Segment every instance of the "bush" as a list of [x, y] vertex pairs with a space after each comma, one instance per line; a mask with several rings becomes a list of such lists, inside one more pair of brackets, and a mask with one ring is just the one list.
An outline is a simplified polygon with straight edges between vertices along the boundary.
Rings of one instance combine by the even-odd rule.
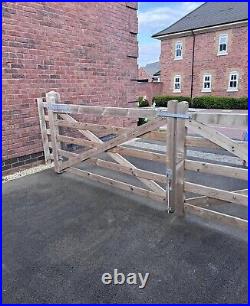
[[184, 96], [157, 96], [153, 98], [153, 104], [154, 102], [156, 107], [167, 107], [167, 104], [169, 100], [185, 101], [189, 102], [189, 107], [193, 108], [216, 109], [248, 109], [248, 97], [243, 97], [237, 98], [231, 97], [209, 96], [204, 96], [196, 97], [192, 99], [190, 97]]
[[[139, 97], [138, 102], [138, 106], [141, 107], [148, 107], [149, 105], [149, 104], [148, 100], [143, 97]], [[149, 120], [146, 118], [138, 118], [137, 125], [139, 126], [144, 124]]]
[[203, 96], [199, 97], [195, 97], [192, 101], [190, 107], [196, 108], [215, 109], [248, 109], [248, 97], [243, 97], [239, 98], [229, 97], [209, 96]]
[[190, 105], [191, 99], [191, 97], [185, 96], [154, 96], [152, 102], [156, 104], [154, 105], [157, 107], [167, 107], [167, 105], [168, 101], [172, 100], [176, 100], [180, 102], [181, 101], [187, 101]]
[[149, 105], [149, 104], [148, 100], [143, 97], [139, 97], [138, 102], [139, 105], [137, 106], [142, 107], [148, 107]]
[[138, 126], [142, 125], [148, 122], [148, 119], [146, 118], [138, 118], [137, 125]]

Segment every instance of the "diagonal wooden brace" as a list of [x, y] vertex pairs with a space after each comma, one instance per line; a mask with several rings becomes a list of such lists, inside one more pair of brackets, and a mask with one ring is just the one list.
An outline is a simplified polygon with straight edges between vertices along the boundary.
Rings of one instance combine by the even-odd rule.
[[[121, 165], [129, 167], [133, 169], [136, 169], [136, 167], [126, 159], [122, 156], [120, 154], [116, 153], [107, 152], [108, 155], [114, 160]], [[165, 190], [159, 185], [155, 182], [155, 181], [142, 178], [138, 178], [141, 182], [152, 190], [160, 193], [165, 194]], [[90, 131], [86, 130], [78, 130], [79, 132], [91, 141], [95, 142], [96, 143], [103, 144], [104, 142], [94, 134]], [[67, 114], [60, 114], [60, 117], [65, 120], [67, 120], [70, 122], [75, 123], [77, 122], [74, 118]]]
[[191, 128], [197, 133], [213, 142], [226, 150], [231, 153], [244, 160], [248, 163], [248, 149], [244, 145], [240, 144], [219, 132], [213, 128], [203, 123], [194, 120], [190, 122], [186, 121], [186, 125]]

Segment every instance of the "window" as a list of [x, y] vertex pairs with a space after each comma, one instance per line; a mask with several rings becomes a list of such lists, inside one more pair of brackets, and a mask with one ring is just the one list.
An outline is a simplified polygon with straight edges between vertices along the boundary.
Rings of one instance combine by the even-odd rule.
[[211, 92], [211, 75], [209, 74], [205, 74], [203, 77], [203, 83], [202, 92]]
[[223, 34], [219, 36], [219, 42], [218, 51], [218, 55], [226, 55], [228, 52], [228, 34]]
[[238, 88], [239, 76], [238, 72], [231, 72], [229, 76], [228, 91], [238, 91]]
[[181, 92], [181, 77], [180, 75], [176, 75], [174, 78], [174, 85], [173, 92]]
[[176, 42], [175, 47], [175, 60], [183, 59], [182, 58], [182, 42]]

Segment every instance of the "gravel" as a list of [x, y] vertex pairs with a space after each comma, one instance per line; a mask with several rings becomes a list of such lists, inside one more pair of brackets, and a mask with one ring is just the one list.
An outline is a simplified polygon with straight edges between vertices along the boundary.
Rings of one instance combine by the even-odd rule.
[[2, 181], [3, 183], [17, 179], [22, 177], [36, 173], [53, 167], [53, 163], [51, 163], [49, 164], [36, 166], [31, 168], [19, 171], [13, 174], [7, 175], [2, 177]]

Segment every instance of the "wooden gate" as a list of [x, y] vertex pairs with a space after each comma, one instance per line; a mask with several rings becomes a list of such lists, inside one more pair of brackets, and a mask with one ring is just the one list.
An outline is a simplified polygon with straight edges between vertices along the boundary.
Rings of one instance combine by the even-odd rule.
[[[230, 222], [245, 228], [248, 221], [236, 217], [218, 213], [196, 205], [200, 203], [204, 203], [205, 199], [217, 199], [241, 205], [247, 205], [247, 195], [243, 192], [221, 190], [192, 183], [185, 180], [185, 171], [194, 171], [201, 173], [211, 173], [247, 180], [247, 169], [222, 165], [189, 160], [186, 151], [188, 147], [220, 147], [232, 153], [242, 159], [247, 164], [248, 160], [246, 144], [234, 141], [220, 133], [209, 125], [213, 123], [235, 125], [240, 124], [247, 125], [247, 116], [243, 114], [234, 115], [225, 113], [220, 114], [188, 111], [188, 102], [169, 101], [168, 108], [126, 108], [79, 105], [60, 103], [60, 95], [55, 92], [48, 92], [45, 99], [38, 98], [38, 106], [41, 130], [46, 162], [53, 160], [55, 171], [60, 174], [65, 171], [125, 190], [166, 204], [166, 210], [174, 212], [178, 215], [183, 215], [185, 211], [205, 216], [218, 218], [223, 221]], [[140, 182], [140, 186], [135, 185], [82, 169], [75, 167], [86, 163], [134, 177]], [[136, 120], [140, 117], [146, 117], [150, 120], [142, 126], [124, 127], [101, 123], [105, 117], [110, 122], [111, 118], [125, 118]], [[161, 173], [138, 168], [124, 156], [162, 164], [165, 170]], [[149, 149], [145, 150], [131, 146], [128, 141], [156, 141], [166, 147], [165, 152], [156, 152]], [[203, 195], [185, 200], [185, 192]], [[188, 129], [201, 136], [187, 135]], [[104, 141], [103, 136], [112, 135], [110, 140]], [[75, 150], [68, 149], [75, 144]]]

